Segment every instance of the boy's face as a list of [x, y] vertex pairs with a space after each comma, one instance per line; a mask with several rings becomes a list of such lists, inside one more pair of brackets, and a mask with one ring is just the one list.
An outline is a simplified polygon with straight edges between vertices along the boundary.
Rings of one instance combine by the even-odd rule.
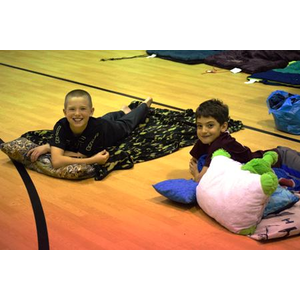
[[217, 120], [212, 117], [199, 117], [201, 118], [197, 118], [196, 122], [197, 128], [197, 135], [200, 141], [204, 144], [211, 144], [215, 139], [219, 137], [221, 133], [226, 131], [229, 123], [225, 122], [224, 124], [220, 125]]
[[67, 100], [67, 105], [63, 111], [70, 125], [71, 130], [76, 134], [77, 133], [82, 133], [83, 131], [86, 127], [88, 123], [89, 117], [93, 115], [94, 110], [95, 109], [90, 106], [89, 100], [85, 97], [72, 97]]

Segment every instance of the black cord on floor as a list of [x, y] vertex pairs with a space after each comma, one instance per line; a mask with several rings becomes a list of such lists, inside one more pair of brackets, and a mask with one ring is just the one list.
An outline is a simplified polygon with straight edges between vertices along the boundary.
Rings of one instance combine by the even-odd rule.
[[122, 57], [112, 58], [100, 59], [100, 61], [110, 61], [117, 60], [130, 59], [144, 57], [148, 57], [149, 55], [147, 54], [143, 54], [145, 55], [139, 55], [128, 57]]

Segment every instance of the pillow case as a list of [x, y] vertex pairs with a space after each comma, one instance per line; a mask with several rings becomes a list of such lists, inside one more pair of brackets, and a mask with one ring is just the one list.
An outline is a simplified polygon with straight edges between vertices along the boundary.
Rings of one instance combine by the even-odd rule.
[[36, 162], [32, 163], [26, 155], [30, 149], [37, 147], [38, 145], [23, 137], [22, 137], [6, 143], [1, 144], [1, 150], [12, 159], [23, 164], [25, 166], [30, 169], [53, 177], [69, 179], [83, 179], [90, 178], [95, 176], [95, 170], [92, 165], [82, 164], [74, 164], [63, 167], [56, 169], [52, 168], [51, 158], [50, 154], [41, 155]]
[[171, 180], [166, 180], [153, 185], [154, 189], [159, 193], [169, 199], [173, 201], [185, 204], [188, 204], [197, 203], [196, 198], [196, 188], [198, 184], [199, 183], [197, 183], [191, 179], [190, 180], [184, 179], [169, 179]]
[[262, 241], [274, 239], [281, 238], [281, 239], [286, 238], [300, 234], [300, 202], [298, 202], [290, 208], [289, 208], [277, 214], [271, 214], [261, 220], [256, 229], [255, 233], [248, 236], [252, 239]]
[[230, 231], [239, 234], [247, 235], [254, 233], [257, 225], [261, 220], [263, 213], [269, 197], [265, 195], [262, 189], [260, 179], [260, 175], [251, 173], [240, 169], [242, 164], [224, 156], [215, 156], [212, 160], [209, 168], [202, 178], [196, 190], [197, 201], [200, 207], [209, 215]]

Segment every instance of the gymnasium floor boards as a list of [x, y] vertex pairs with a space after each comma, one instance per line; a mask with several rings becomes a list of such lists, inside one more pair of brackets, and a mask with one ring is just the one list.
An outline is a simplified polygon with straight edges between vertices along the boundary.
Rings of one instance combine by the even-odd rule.
[[[233, 74], [226, 70], [217, 68], [217, 74], [204, 73], [213, 67], [202, 64], [190, 66], [160, 59], [139, 58], [100, 62], [100, 58], [123, 57], [145, 54], [145, 51], [0, 51], [0, 91], [1, 95], [0, 108], [0, 138], [5, 141], [13, 140], [29, 130], [42, 129], [51, 129], [56, 121], [62, 117], [63, 100], [66, 93], [73, 89], [80, 88], [86, 89], [93, 97], [96, 116], [118, 109], [124, 104], [128, 104], [135, 98], [143, 99], [151, 95], [155, 102], [154, 107], [164, 107], [158, 104], [173, 106], [184, 109], [191, 108], [195, 109], [200, 102], [213, 97], [221, 99], [230, 106], [230, 114], [233, 119], [240, 120], [247, 126], [266, 131], [262, 132], [247, 128], [234, 134], [239, 141], [254, 150], [271, 148], [281, 144], [300, 151], [300, 137], [283, 133], [275, 130], [272, 116], [268, 115], [265, 101], [269, 94], [276, 89], [280, 89], [299, 94], [299, 89], [259, 84], [249, 85], [245, 84], [247, 73]], [[247, 237], [232, 234], [206, 215], [196, 206], [187, 206], [175, 204], [156, 193], [151, 184], [170, 178], [191, 178], [188, 171], [189, 151], [192, 147], [186, 147], [175, 153], [159, 159], [135, 165], [132, 170], [114, 171], [102, 181], [86, 180], [77, 182], [56, 179], [27, 170], [38, 194], [46, 222], [46, 231], [39, 233], [42, 241], [46, 242], [50, 249], [300, 249], [300, 236], [263, 243], [255, 241]], [[30, 199], [25, 186], [15, 166], [4, 153], [0, 151], [0, 249], [34, 249], [43, 248], [38, 241], [36, 223]]]

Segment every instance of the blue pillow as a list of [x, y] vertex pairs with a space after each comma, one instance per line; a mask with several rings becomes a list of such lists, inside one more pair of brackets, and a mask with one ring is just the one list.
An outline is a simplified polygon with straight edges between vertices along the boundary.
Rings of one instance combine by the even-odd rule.
[[204, 166], [207, 155], [208, 154], [205, 154], [201, 156], [198, 160], [197, 167], [198, 167], [198, 171], [201, 172], [201, 171]]
[[197, 203], [196, 198], [196, 188], [198, 184], [194, 180], [190, 179], [191, 180], [183, 179], [171, 179], [169, 180], [163, 181], [158, 183], [154, 185], [153, 186], [156, 191], [162, 195], [173, 201], [186, 204]]
[[275, 192], [271, 195], [268, 203], [265, 209], [263, 214], [263, 218], [267, 217], [269, 214], [278, 213], [292, 206], [297, 202], [299, 201], [299, 198], [292, 193], [288, 190], [278, 186]]

